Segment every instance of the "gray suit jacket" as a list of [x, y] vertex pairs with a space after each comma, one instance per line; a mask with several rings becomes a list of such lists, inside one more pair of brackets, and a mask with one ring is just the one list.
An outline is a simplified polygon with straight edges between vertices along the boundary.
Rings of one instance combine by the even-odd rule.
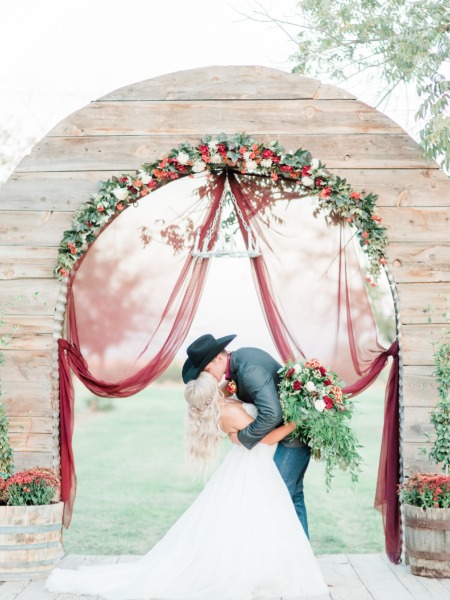
[[239, 440], [246, 448], [251, 449], [255, 445], [268, 433], [282, 423], [282, 412], [278, 397], [278, 387], [279, 377], [277, 372], [282, 366], [266, 352], [257, 348], [245, 347], [232, 352], [230, 356], [230, 374], [237, 386], [237, 395], [240, 400], [256, 404], [258, 411], [258, 416], [252, 423], [238, 433]]

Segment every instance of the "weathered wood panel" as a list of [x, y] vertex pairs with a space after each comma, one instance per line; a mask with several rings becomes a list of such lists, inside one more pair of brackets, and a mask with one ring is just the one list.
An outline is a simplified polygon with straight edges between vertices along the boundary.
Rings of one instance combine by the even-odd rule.
[[[15, 451], [34, 452], [53, 452], [54, 443], [52, 434], [34, 433], [28, 430], [21, 432], [10, 432], [10, 439], [11, 445]], [[31, 423], [37, 419], [30, 419]]]
[[4, 324], [2, 328], [2, 333], [12, 335], [8, 345], [9, 350], [50, 350], [53, 346], [53, 336], [54, 320], [52, 316], [11, 315], [3, 318]]
[[403, 365], [433, 365], [433, 355], [432, 340], [438, 340], [443, 331], [443, 326], [435, 325], [423, 325], [413, 324], [411, 325], [402, 325], [402, 332], [403, 358]]
[[428, 407], [416, 407], [404, 406], [404, 429], [403, 431], [404, 441], [408, 443], [421, 443], [426, 441], [426, 434], [434, 434], [434, 429], [430, 422], [430, 415], [431, 409]]
[[53, 271], [56, 265], [58, 252], [56, 247], [20, 246], [0, 246], [0, 280], [26, 278], [54, 278]]
[[[389, 243], [387, 250], [389, 266], [394, 279], [397, 283], [416, 282], [437, 283], [450, 282], [450, 243], [418, 243], [414, 242], [400, 243]], [[440, 287], [435, 286], [440, 294]], [[408, 306], [404, 303], [404, 307], [407, 311]], [[402, 310], [402, 319], [405, 313]]]
[[3, 381], [3, 370], [2, 368], [2, 402], [9, 417], [25, 416], [31, 413], [34, 417], [53, 417], [53, 412], [51, 404], [52, 398], [52, 383], [49, 378], [43, 381]]
[[47, 382], [51, 380], [52, 368], [52, 351], [20, 351], [8, 349], [4, 351], [5, 363], [1, 371], [2, 381], [7, 382]]
[[19, 417], [15, 416], [9, 416], [9, 430], [10, 434], [19, 434], [23, 436], [26, 436], [30, 434], [53, 434], [53, 419], [48, 417], [38, 417], [32, 413], [27, 416]]
[[408, 207], [397, 208], [389, 207], [379, 207], [378, 211], [383, 220], [384, 225], [388, 228], [389, 241], [394, 242], [439, 242], [448, 243], [450, 239], [450, 206], [448, 207], [424, 207], [426, 208]]
[[[198, 143], [199, 137], [206, 132], [202, 131], [196, 135], [124, 136], [105, 136], [65, 138], [45, 138], [35, 146], [31, 154], [24, 158], [16, 169], [16, 173], [35, 171], [75, 171], [118, 170], [127, 172], [136, 170], [142, 163], [154, 161], [161, 155], [183, 141]], [[415, 142], [407, 135], [350, 135], [333, 136], [279, 135], [275, 136], [287, 150], [294, 150], [301, 147], [307, 149], [316, 157], [321, 159], [330, 169], [347, 167], [372, 169], [399, 168], [414, 169], [437, 168], [436, 164], [423, 158]], [[274, 139], [274, 133], [257, 136], [263, 142], [268, 142]], [[226, 129], [225, 133], [235, 133], [234, 129]], [[211, 130], [212, 134], [221, 132]]]
[[321, 84], [319, 80], [308, 78], [274, 69], [258, 66], [215, 66], [206, 68], [199, 68], [168, 74], [126, 86], [103, 96], [101, 100], [131, 101], [160, 100], [174, 101], [179, 100], [226, 99], [230, 100], [247, 99], [277, 99], [281, 100], [301, 98], [355, 98], [351, 94], [334, 86]]
[[14, 450], [14, 463], [16, 472], [33, 468], [34, 467], [39, 467], [54, 468], [58, 464], [52, 452], [34, 452], [19, 450]]
[[73, 215], [69, 212], [35, 211], [29, 211], [21, 213], [20, 220], [17, 217], [17, 212], [4, 211], [0, 213], [1, 222], [0, 229], [0, 245], [24, 245], [47, 246], [58, 246], [61, 240], [62, 232], [70, 227]]
[[6, 310], [6, 315], [53, 315], [54, 313], [56, 302], [61, 286], [61, 282], [55, 279], [22, 279], [18, 280], [10, 280], [2, 281], [0, 285], [0, 303], [9, 305]]
[[443, 315], [449, 308], [449, 302], [445, 300], [445, 296], [449, 297], [450, 293], [450, 283], [441, 284], [437, 283], [397, 283], [397, 290], [399, 295], [401, 312], [400, 317], [402, 324], [409, 324], [413, 323], [422, 324], [427, 324], [429, 316], [429, 307], [432, 307], [432, 322], [437, 325], [441, 324], [445, 325], [446, 320]]
[[[35, 211], [39, 209], [45, 211], [58, 211], [69, 212], [77, 210], [82, 202], [86, 201], [93, 193], [97, 192], [99, 182], [121, 174], [123, 170], [109, 171], [77, 171], [14, 173], [0, 189], [0, 210], [11, 211]], [[393, 207], [436, 206], [448, 206], [450, 202], [450, 180], [438, 169], [370, 169], [366, 170], [338, 168], [332, 170], [335, 174], [344, 178], [357, 190], [363, 189], [378, 195], [377, 205]], [[132, 173], [140, 167], [140, 163], [128, 171]], [[166, 152], [172, 148], [167, 145]]]
[[85, 107], [83, 111], [75, 113], [58, 124], [48, 133], [46, 137], [65, 136], [129, 135], [140, 136], [160, 134], [196, 134], [200, 131], [208, 132], [221, 130], [225, 128], [229, 131], [251, 131], [255, 135], [270, 133], [274, 135], [290, 134], [294, 128], [301, 128], [303, 134], [325, 135], [370, 133], [375, 134], [394, 134], [402, 133], [402, 129], [388, 118], [362, 102], [343, 100], [284, 100], [283, 111], [279, 111], [279, 101], [260, 100], [252, 102], [251, 112], [247, 101], [237, 101], [233, 102], [218, 100], [213, 103], [204, 101], [188, 102], [148, 102], [142, 101], [137, 103], [93, 102]]
[[109, 179], [114, 175], [118, 176], [122, 173], [115, 171], [90, 171], [68, 172], [57, 172], [14, 173], [0, 189], [0, 210], [11, 211], [34, 211], [38, 210], [47, 211], [73, 212], [94, 193], [98, 191], [99, 182]]
[[435, 472], [438, 470], [436, 465], [430, 463], [426, 455], [421, 455], [421, 448], [425, 448], [427, 453], [428, 453], [432, 445], [423, 441], [419, 442], [405, 442], [403, 445], [403, 466], [405, 475], [410, 475], [419, 472]]
[[433, 375], [434, 366], [420, 366], [404, 366], [403, 371], [403, 402], [405, 407], [425, 407], [431, 410], [438, 400], [438, 396], [435, 379]]

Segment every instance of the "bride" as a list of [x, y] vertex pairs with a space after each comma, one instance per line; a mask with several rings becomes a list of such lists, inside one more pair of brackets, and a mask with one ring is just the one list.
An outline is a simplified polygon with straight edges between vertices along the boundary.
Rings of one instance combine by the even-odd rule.
[[[328, 599], [328, 590], [308, 540], [299, 521], [287, 489], [273, 460], [276, 444], [294, 429], [293, 423], [274, 429], [249, 451], [243, 445], [233, 445], [196, 500], [156, 545], [137, 562], [84, 568], [77, 570], [54, 569], [45, 585], [50, 592], [96, 595], [109, 600], [220, 600], [292, 599], [321, 596]], [[198, 474], [208, 474], [214, 468], [219, 457], [222, 431], [228, 434], [244, 428], [256, 418], [254, 405], [224, 398], [214, 377], [205, 371], [186, 385], [185, 396], [188, 405], [187, 424], [187, 454], [190, 465]]]

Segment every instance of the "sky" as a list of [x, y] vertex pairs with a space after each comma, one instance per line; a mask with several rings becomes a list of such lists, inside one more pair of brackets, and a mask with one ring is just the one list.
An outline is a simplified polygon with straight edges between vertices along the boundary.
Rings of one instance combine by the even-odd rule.
[[[65, 117], [90, 102], [118, 88], [163, 74], [210, 65], [261, 65], [288, 71], [293, 69], [289, 57], [295, 50], [295, 45], [283, 31], [273, 23], [262, 23], [248, 17], [257, 7], [255, 0], [168, 0], [161, 2], [149, 0], [3, 0], [0, 27], [0, 126], [9, 129], [18, 140], [38, 139]], [[247, 267], [234, 261], [234, 282], [240, 282], [238, 286], [223, 286], [223, 268], [216, 264], [210, 276], [211, 285], [205, 291], [201, 314], [209, 314], [209, 321], [195, 321], [192, 331], [200, 333], [207, 327], [218, 336], [234, 332], [232, 323], [224, 325], [218, 317], [225, 309], [224, 297], [238, 294], [246, 300], [241, 303], [242, 322], [253, 323], [252, 329], [242, 330], [241, 344], [272, 346], [263, 319], [255, 320], [255, 296]], [[385, 109], [386, 113], [410, 132], [414, 131], [415, 104], [400, 94]], [[261, 0], [261, 4], [276, 17], [289, 19], [296, 6], [295, 0]], [[340, 86], [373, 105], [376, 86], [354, 81]]]

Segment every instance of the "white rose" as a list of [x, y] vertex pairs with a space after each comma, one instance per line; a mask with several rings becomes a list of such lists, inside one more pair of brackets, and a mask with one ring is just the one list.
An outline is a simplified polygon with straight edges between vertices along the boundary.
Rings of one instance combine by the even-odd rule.
[[249, 160], [251, 152], [247, 152], [249, 151], [245, 152], [243, 155], [243, 158], [247, 161]]
[[152, 180], [152, 178], [149, 174], [144, 171], [143, 171], [139, 173], [139, 178], [145, 186], [146, 185]]
[[113, 194], [116, 198], [117, 200], [122, 201], [127, 199], [129, 194], [128, 190], [126, 188], [118, 187], [113, 190]]
[[312, 392], [316, 391], [316, 387], [314, 383], [312, 381], [308, 381], [305, 386], [307, 391], [311, 393]]
[[319, 168], [319, 159], [315, 158], [313, 160], [312, 158], [311, 165], [312, 169], [315, 170]]
[[213, 153], [210, 158], [210, 162], [214, 164], [218, 164], [222, 162], [222, 157], [217, 153]]
[[261, 160], [261, 166], [265, 168], [269, 168], [271, 167], [273, 162], [272, 159], [268, 158], [270, 159], [265, 159]]
[[246, 162], [246, 168], [249, 170], [256, 170], [258, 165], [256, 161], [248, 159]]
[[319, 412], [323, 412], [326, 406], [325, 402], [322, 400], [320, 399], [315, 401], [314, 405], [317, 411], [318, 410]]
[[189, 162], [190, 158], [187, 152], [182, 151], [178, 153], [177, 157], [176, 157], [178, 162], [182, 165], [186, 165]]
[[204, 162], [200, 160], [201, 161], [196, 161], [193, 166], [192, 169], [193, 172], [197, 173], [201, 172], [205, 170], [206, 166]]
[[212, 140], [207, 144], [209, 149], [212, 151], [216, 151], [217, 141], [218, 140]]
[[299, 363], [295, 363], [293, 367], [296, 374], [298, 374], [302, 371], [302, 367]]
[[309, 187], [313, 187], [315, 182], [313, 178], [306, 176], [301, 179], [301, 182], [304, 186]]

